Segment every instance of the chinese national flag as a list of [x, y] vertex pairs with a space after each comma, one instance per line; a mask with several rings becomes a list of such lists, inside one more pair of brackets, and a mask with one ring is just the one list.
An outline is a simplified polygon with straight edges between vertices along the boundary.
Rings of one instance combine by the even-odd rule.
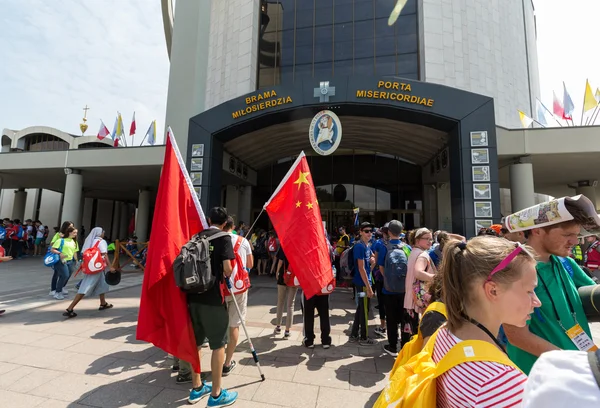
[[169, 353], [192, 364], [194, 371], [200, 372], [200, 365], [195, 338], [188, 311], [186, 296], [175, 284], [172, 265], [182, 246], [190, 240], [193, 235], [206, 228], [206, 221], [188, 174], [184, 167], [182, 158], [171, 130], [168, 129], [164, 163], [159, 183], [147, 257], [147, 262], [142, 289], [137, 330], [137, 339], [149, 342]]
[[307, 298], [319, 293], [332, 281], [332, 270], [328, 248], [320, 210], [311, 174], [303, 151], [296, 160], [270, 199], [264, 206], [276, 231], [285, 254]]

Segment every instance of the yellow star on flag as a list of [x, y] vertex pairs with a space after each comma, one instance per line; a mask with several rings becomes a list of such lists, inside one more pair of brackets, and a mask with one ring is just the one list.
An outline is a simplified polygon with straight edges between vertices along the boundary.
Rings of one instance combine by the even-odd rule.
[[309, 202], [306, 204], [306, 205], [308, 209], [312, 209], [313, 208], [313, 204]]
[[303, 183], [309, 184], [307, 177], [310, 173], [308, 172], [303, 172], [301, 171], [300, 170], [298, 179], [294, 182], [294, 184], [298, 184], [298, 191], [299, 189]]
[[301, 201], [297, 201], [296, 204], [296, 208], [299, 208], [301, 205], [302, 204]]

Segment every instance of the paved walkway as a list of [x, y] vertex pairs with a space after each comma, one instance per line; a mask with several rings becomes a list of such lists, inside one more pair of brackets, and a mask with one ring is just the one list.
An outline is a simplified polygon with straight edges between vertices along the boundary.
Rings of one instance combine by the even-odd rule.
[[[77, 310], [79, 316], [68, 321], [60, 315], [68, 303], [48, 298], [49, 270], [28, 260], [4, 264], [0, 272], [1, 301], [10, 309], [0, 320], [0, 405], [12, 408], [29, 407], [59, 408], [98, 407], [174, 407], [187, 406], [188, 386], [175, 384], [175, 374], [170, 373], [171, 362], [161, 350], [135, 339], [140, 290], [139, 285], [111, 292], [108, 300], [115, 305], [114, 310], [98, 311], [98, 299], [84, 299]], [[312, 352], [300, 345], [302, 322], [298, 295], [291, 338], [287, 340], [273, 334], [277, 291], [275, 281], [270, 278], [255, 279], [249, 296], [248, 327], [267, 381], [261, 382], [246, 341], [240, 344], [235, 359], [240, 363], [232, 374], [224, 379], [224, 386], [239, 392], [238, 407], [372, 407], [394, 360], [382, 353], [381, 344], [367, 348], [348, 344], [344, 331], [349, 328], [353, 317], [354, 308], [350, 293], [341, 291], [331, 296], [331, 312], [333, 347], [325, 351], [318, 343]], [[15, 298], [21, 293], [30, 300], [5, 301], [12, 290]], [[202, 367], [210, 367], [210, 352], [202, 357]], [[11, 305], [17, 303], [19, 311], [11, 311]], [[31, 282], [36, 282], [33, 289], [27, 288]], [[197, 406], [206, 406], [205, 399]]]
[[[0, 308], [8, 306], [8, 313], [0, 319], [0, 406], [13, 408], [30, 407], [58, 408], [105, 407], [187, 407], [188, 386], [175, 384], [175, 375], [170, 372], [170, 362], [163, 351], [135, 339], [140, 290], [141, 273], [129, 274], [124, 278], [124, 285], [109, 294], [109, 301], [115, 305], [114, 310], [98, 311], [98, 299], [83, 299], [77, 310], [79, 317], [67, 321], [61, 314], [69, 301], [56, 301], [47, 297], [50, 273], [34, 259], [3, 264], [0, 271]], [[240, 364], [232, 374], [224, 379], [225, 387], [239, 392], [240, 398], [235, 406], [252, 408], [265, 407], [371, 407], [385, 383], [386, 375], [393, 363], [393, 359], [382, 353], [381, 343], [369, 348], [347, 343], [346, 330], [350, 327], [355, 307], [349, 292], [340, 289], [331, 296], [332, 348], [326, 351], [317, 344], [312, 352], [301, 346], [301, 318], [298, 295], [291, 338], [287, 340], [272, 334], [275, 315], [276, 285], [272, 278], [255, 278], [249, 297], [248, 327], [267, 380], [262, 383], [245, 340], [240, 344], [235, 358]], [[210, 352], [202, 357], [202, 367], [210, 367]], [[594, 337], [600, 341], [600, 324], [593, 324]], [[202, 400], [198, 406], [206, 406]]]

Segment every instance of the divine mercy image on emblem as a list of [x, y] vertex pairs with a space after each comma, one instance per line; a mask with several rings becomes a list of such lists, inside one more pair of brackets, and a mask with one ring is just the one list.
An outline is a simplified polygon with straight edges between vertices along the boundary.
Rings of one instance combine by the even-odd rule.
[[311, 145], [316, 152], [321, 155], [330, 155], [337, 149], [340, 143], [342, 135], [342, 127], [338, 116], [334, 113], [328, 110], [325, 110], [317, 113], [311, 122], [309, 130], [309, 138]]
[[488, 164], [489, 162], [489, 153], [488, 149], [473, 149], [472, 148], [471, 153], [472, 164]]
[[204, 156], [204, 144], [193, 144], [192, 147], [192, 156], [195, 157], [200, 157]]
[[482, 200], [483, 199], [491, 199], [491, 185], [489, 184], [473, 184], [473, 189], [474, 199]]
[[475, 222], [475, 234], [476, 236], [481, 228], [486, 229], [490, 228], [493, 224], [493, 220], [489, 219], [491, 220], [476, 219]]

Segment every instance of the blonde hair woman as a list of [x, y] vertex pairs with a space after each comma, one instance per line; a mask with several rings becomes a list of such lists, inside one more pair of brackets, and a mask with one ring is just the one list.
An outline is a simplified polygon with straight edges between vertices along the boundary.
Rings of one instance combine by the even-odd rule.
[[[440, 272], [442, 276], [442, 297], [447, 309], [447, 323], [437, 332], [432, 357], [437, 364], [454, 345], [466, 340], [478, 340], [490, 343], [505, 353], [497, 338], [501, 324], [509, 324], [520, 327], [525, 327], [533, 310], [541, 304], [534, 291], [537, 284], [536, 264], [531, 248], [502, 239], [489, 236], [480, 236], [472, 239], [466, 243], [453, 240], [446, 244]], [[480, 407], [484, 406], [503, 407], [520, 406], [527, 377], [516, 367], [489, 361], [469, 361], [453, 367], [440, 376], [436, 381], [438, 406], [451, 407]]]

